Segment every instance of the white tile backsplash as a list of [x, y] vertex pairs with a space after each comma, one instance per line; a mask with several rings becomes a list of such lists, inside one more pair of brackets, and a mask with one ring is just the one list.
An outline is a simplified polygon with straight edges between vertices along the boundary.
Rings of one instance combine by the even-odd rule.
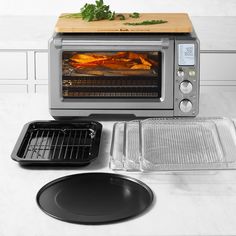
[[48, 53], [46, 52], [36, 52], [35, 55], [35, 78], [39, 80], [47, 80], [48, 76]]
[[[135, 11], [142, 12], [187, 12], [193, 16], [236, 16], [236, 0], [168, 0], [128, 0], [130, 1], [122, 0], [116, 1], [108, 0], [104, 0], [106, 4], [108, 4], [117, 12], [131, 12]], [[78, 12], [81, 7], [87, 2], [95, 2], [95, 0], [80, 0], [82, 1], [74, 0], [43, 0], [39, 1], [25, 0], [0, 0], [0, 15], [57, 15], [63, 12]]]
[[0, 55], [0, 69], [1, 67], [0, 74], [0, 80], [9, 80], [7, 79], [14, 80], [26, 80], [27, 78], [27, 54], [24, 52], [1, 52]]

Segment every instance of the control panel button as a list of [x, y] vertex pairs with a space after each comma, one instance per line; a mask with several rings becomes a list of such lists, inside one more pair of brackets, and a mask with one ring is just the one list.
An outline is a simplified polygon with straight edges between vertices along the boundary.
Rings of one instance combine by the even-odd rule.
[[193, 106], [191, 102], [192, 101], [187, 100], [189, 99], [185, 99], [181, 101], [179, 105], [180, 109], [183, 113], [187, 113], [191, 111]]
[[180, 68], [177, 72], [178, 77], [183, 78], [185, 74], [183, 70], [181, 69]]
[[184, 94], [188, 94], [192, 92], [193, 86], [191, 82], [187, 80], [186, 80], [182, 82], [181, 81], [180, 87], [180, 91]]
[[190, 77], [194, 77], [196, 74], [195, 70], [189, 70], [189, 75]]

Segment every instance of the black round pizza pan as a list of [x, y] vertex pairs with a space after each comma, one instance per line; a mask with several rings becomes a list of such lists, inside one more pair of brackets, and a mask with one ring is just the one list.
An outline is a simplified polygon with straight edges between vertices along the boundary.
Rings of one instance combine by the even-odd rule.
[[47, 184], [40, 189], [37, 195], [37, 201], [38, 205], [44, 212], [53, 217], [60, 220], [72, 223], [87, 224], [105, 224], [120, 221], [139, 215], [149, 208], [153, 201], [154, 196], [152, 190], [144, 183], [136, 179], [126, 176], [117, 174], [105, 173], [86, 173], [82, 174], [79, 174], [67, 176], [57, 179]]

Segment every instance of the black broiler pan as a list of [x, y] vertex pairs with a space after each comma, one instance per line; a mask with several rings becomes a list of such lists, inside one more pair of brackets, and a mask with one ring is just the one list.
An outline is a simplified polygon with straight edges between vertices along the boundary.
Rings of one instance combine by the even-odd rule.
[[11, 158], [23, 165], [87, 165], [98, 156], [102, 126], [100, 123], [93, 121], [75, 121], [77, 122], [69, 121], [35, 121], [26, 124], [23, 128], [12, 153]]

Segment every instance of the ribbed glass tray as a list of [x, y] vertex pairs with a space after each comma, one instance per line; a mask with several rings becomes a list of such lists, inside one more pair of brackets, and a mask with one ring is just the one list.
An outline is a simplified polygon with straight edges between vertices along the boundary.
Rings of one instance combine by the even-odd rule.
[[115, 170], [140, 171], [175, 170], [214, 169], [227, 169], [236, 167], [236, 128], [236, 124], [231, 120], [224, 118], [199, 118], [161, 119], [153, 118], [146, 120], [116, 123], [114, 126], [110, 157], [110, 167]]

